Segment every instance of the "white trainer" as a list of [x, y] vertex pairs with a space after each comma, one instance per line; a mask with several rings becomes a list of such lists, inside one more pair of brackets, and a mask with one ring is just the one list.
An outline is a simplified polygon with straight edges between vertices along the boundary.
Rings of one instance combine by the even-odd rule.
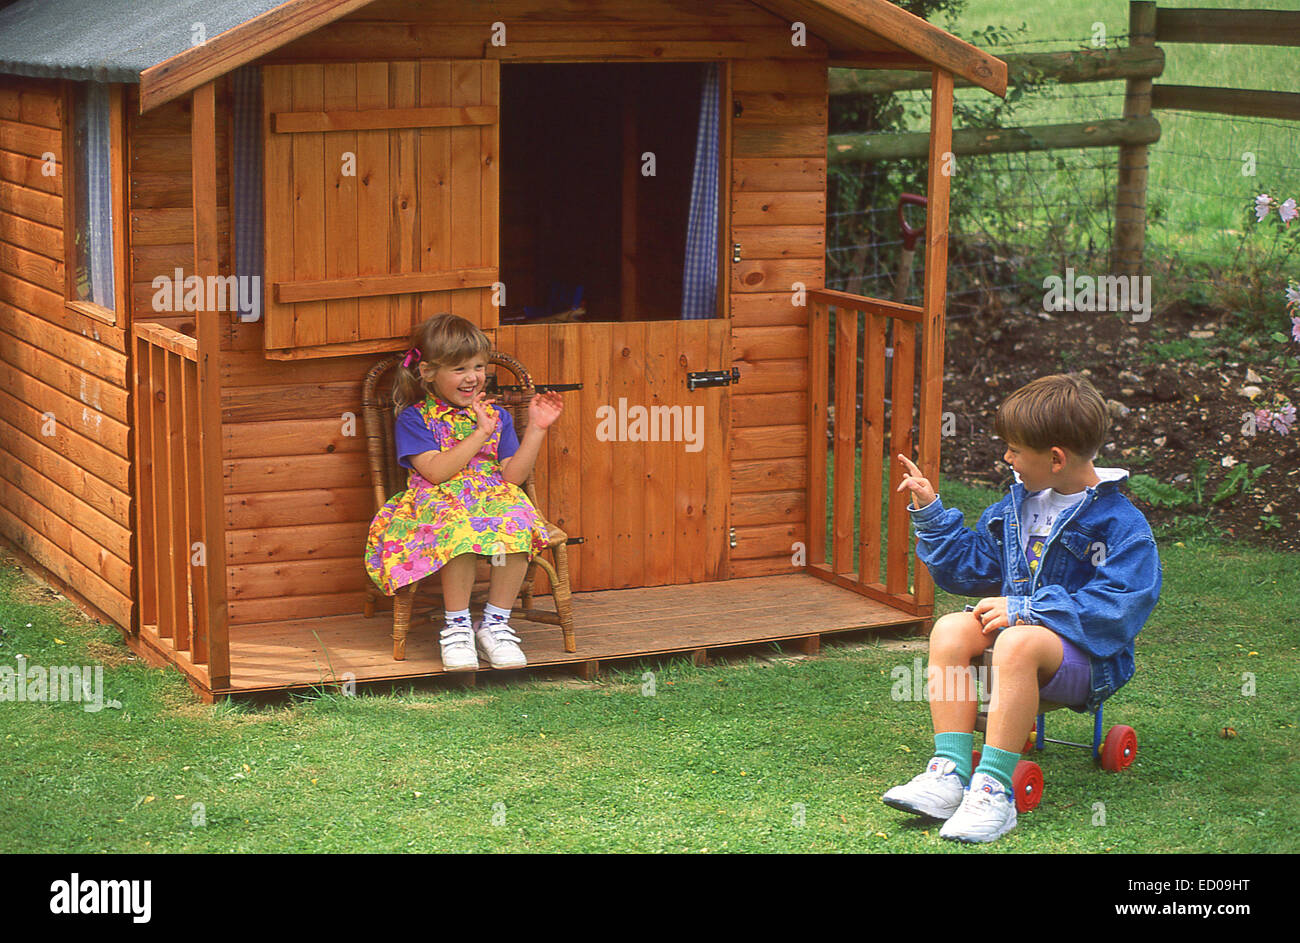
[[440, 631], [441, 657], [444, 668], [447, 672], [456, 671], [478, 670], [479, 666], [474, 646], [471, 628], [467, 625], [453, 625]]
[[961, 804], [965, 790], [953, 761], [943, 757], [936, 756], [931, 758], [925, 771], [906, 784], [893, 787], [883, 795], [882, 800], [885, 804], [897, 809], [938, 819], [947, 819], [954, 814]]
[[520, 668], [526, 666], [526, 658], [518, 644], [521, 640], [508, 623], [498, 621], [490, 623], [479, 623], [476, 632], [478, 647], [493, 668], [504, 669]]
[[942, 838], [974, 843], [991, 842], [1012, 830], [1017, 825], [1017, 816], [1014, 798], [998, 780], [985, 773], [975, 773], [960, 807], [945, 823], [939, 833]]

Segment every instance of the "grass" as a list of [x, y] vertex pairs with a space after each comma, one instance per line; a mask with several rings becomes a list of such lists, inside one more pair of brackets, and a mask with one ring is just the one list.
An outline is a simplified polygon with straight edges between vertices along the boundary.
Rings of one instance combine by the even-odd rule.
[[[1296, 154], [1295, 123], [1159, 110], [1162, 137], [1150, 150], [1148, 246], [1156, 252], [1221, 263], [1235, 256], [1250, 217], [1247, 210], [1257, 192], [1300, 197], [1300, 158]], [[1028, 29], [1009, 45], [988, 47], [995, 54], [1090, 47], [1095, 23], [1103, 23], [1109, 46], [1127, 45], [1129, 4], [1123, 0], [1093, 0], [1086, 4], [1063, 4], [1056, 0], [968, 0], [958, 22], [942, 24], [966, 36], [987, 26]], [[1300, 51], [1283, 47], [1165, 43], [1166, 65], [1158, 83], [1300, 92], [1297, 80]], [[1123, 116], [1123, 81], [1052, 87], [1019, 105], [1010, 124], [1037, 125]], [[1114, 201], [1115, 171], [1097, 171], [1033, 174], [1032, 187], [1047, 209], [1075, 203], [1088, 193]], [[1267, 235], [1261, 233], [1246, 239], [1247, 253], [1268, 256]], [[1240, 0], [1197, 0], [1196, 7], [1241, 8]], [[1088, 163], [1114, 160], [1112, 148], [1083, 152]], [[1300, 0], [1272, 0], [1263, 6], [1278, 10], [1300, 11]], [[1254, 154], [1255, 176], [1243, 176], [1243, 154]], [[986, 91], [958, 89], [957, 98], [988, 98]]]
[[[935, 824], [912, 821], [878, 803], [880, 792], [915, 773], [931, 747], [927, 712], [922, 704], [891, 699], [895, 668], [909, 673], [920, 648], [881, 644], [827, 645], [820, 657], [746, 658], [701, 669], [682, 661], [629, 667], [595, 683], [534, 679], [446, 691], [405, 690], [349, 697], [330, 692], [272, 707], [197, 704], [178, 673], [131, 661], [115, 629], [84, 622], [67, 603], [48, 603], [8, 563], [0, 571], [0, 665], [23, 653], [32, 665], [104, 664], [106, 695], [122, 707], [89, 714], [74, 703], [1, 703], [0, 852], [592, 851], [857, 851], [973, 853], [938, 839]], [[1112, 702], [1107, 721], [1134, 725], [1141, 744], [1136, 764], [1121, 776], [1097, 772], [1082, 751], [1052, 747], [1044, 758], [1045, 801], [993, 852], [1300, 852], [1294, 797], [1300, 789], [1298, 642], [1286, 624], [1296, 597], [1295, 561], [1281, 554], [1191, 541], [1162, 544], [1165, 596], [1138, 641], [1139, 674]], [[945, 499], [975, 515], [991, 495], [945, 482]], [[1052, 716], [1053, 735], [1085, 740], [1089, 720], [1065, 711]], [[940, 593], [937, 612], [958, 608], [963, 600]], [[1255, 674], [1257, 694], [1241, 695], [1245, 671]], [[645, 697], [646, 671], [653, 671], [655, 691]], [[1103, 802], [1107, 824], [1092, 824]]]

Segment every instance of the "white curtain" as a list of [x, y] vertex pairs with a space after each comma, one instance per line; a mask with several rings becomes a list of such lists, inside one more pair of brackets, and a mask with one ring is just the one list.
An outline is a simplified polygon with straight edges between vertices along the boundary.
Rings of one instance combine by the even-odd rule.
[[92, 82], [85, 86], [85, 96], [78, 113], [80, 144], [80, 193], [84, 208], [80, 222], [83, 226], [83, 245], [81, 262], [86, 268], [88, 296], [85, 300], [109, 309], [115, 309], [112, 232], [113, 228], [111, 183], [110, 100], [108, 85]]

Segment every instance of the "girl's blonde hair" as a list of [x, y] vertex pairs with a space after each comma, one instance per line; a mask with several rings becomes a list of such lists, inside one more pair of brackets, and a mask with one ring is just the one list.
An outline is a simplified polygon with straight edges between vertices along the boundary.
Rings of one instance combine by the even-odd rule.
[[424, 399], [428, 390], [419, 373], [419, 362], [427, 363], [432, 370], [463, 363], [474, 357], [488, 354], [492, 348], [489, 338], [472, 322], [449, 313], [442, 313], [427, 320], [414, 329], [411, 339], [411, 348], [418, 352], [418, 360], [407, 356], [395, 369], [392, 400], [395, 417], [408, 406]]

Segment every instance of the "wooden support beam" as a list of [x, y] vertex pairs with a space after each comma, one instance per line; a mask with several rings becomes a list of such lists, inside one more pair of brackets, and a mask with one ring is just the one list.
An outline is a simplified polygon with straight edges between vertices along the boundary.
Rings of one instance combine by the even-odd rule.
[[1211, 9], [1202, 8], [1160, 9], [1157, 14], [1152, 2], [1152, 33], [1155, 42], [1170, 42], [1288, 46], [1300, 46], [1300, 12], [1277, 10]]
[[[229, 654], [226, 557], [225, 547], [220, 385], [220, 341], [222, 312], [199, 309], [196, 313], [198, 398], [202, 463], [201, 475], [203, 519], [202, 526], [205, 560], [201, 576], [205, 583], [209, 682], [213, 689], [229, 686]], [[208, 82], [195, 89], [192, 98], [192, 181], [194, 216], [195, 273], [203, 283], [219, 274], [219, 237], [217, 217], [217, 133], [214, 83]]]
[[[952, 143], [953, 75], [936, 69], [933, 74], [931, 98], [931, 125], [928, 172], [923, 301], [924, 319], [921, 329], [922, 353], [918, 434], [918, 466], [937, 491], [939, 486], [944, 363], [946, 281], [948, 258], [950, 183], [949, 159]], [[917, 559], [914, 576], [914, 595], [920, 607], [932, 606], [934, 597], [933, 581], [924, 565]]]
[[[1096, 121], [999, 129], [963, 129], [954, 132], [950, 150], [957, 155], [969, 155], [1108, 146], [1123, 144], [1145, 145], [1156, 142], [1160, 136], [1160, 123], [1149, 115], [1145, 117], [1106, 119]], [[862, 161], [891, 160], [920, 157], [928, 154], [929, 134], [925, 132], [834, 134], [828, 140], [828, 162], [833, 165]]]
[[1250, 117], [1258, 117], [1294, 121], [1300, 120], [1300, 93], [1258, 90], [1158, 84], [1153, 86], [1150, 107], [1154, 109], [1171, 109]]
[[373, 109], [364, 111], [324, 111], [276, 112], [271, 115], [273, 133], [296, 133], [353, 130], [387, 130], [401, 128], [447, 127], [497, 124], [499, 109], [495, 106], [463, 106], [459, 107], [444, 107]]
[[[1011, 54], [1003, 57], [1008, 69], [1009, 84], [1016, 85], [1050, 79], [1060, 84], [1087, 83], [1106, 80], [1143, 77], [1151, 78], [1162, 74], [1165, 63], [1165, 51], [1153, 45], [1138, 45], [1112, 49], [1093, 49], [1040, 53]], [[831, 69], [829, 76], [829, 92], [831, 96], [853, 94], [888, 94], [899, 91], [924, 89], [930, 87], [931, 77], [928, 63], [921, 63], [919, 71], [901, 71], [899, 66], [885, 66], [868, 62], [862, 69]], [[954, 88], [972, 87], [974, 83], [962, 76], [954, 76]]]

